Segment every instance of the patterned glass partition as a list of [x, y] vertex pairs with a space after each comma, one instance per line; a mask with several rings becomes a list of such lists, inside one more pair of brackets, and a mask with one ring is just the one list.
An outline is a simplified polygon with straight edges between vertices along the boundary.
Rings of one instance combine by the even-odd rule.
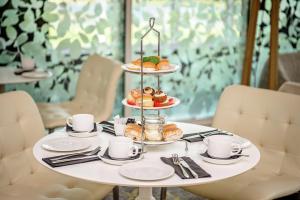
[[[15, 67], [20, 65], [20, 52], [25, 55], [31, 57], [35, 60], [37, 67], [51, 70], [53, 73], [53, 77], [39, 82], [35, 84], [24, 84], [10, 85], [5, 89], [10, 90], [24, 90], [30, 93], [36, 101], [41, 101], [56, 102], [69, 100], [74, 96], [77, 80], [82, 64], [88, 55], [95, 53], [114, 58], [119, 60], [123, 60], [124, 16], [124, 2], [116, 0], [84, 0], [80, 1], [72, 0], [49, 0], [45, 1], [37, 0], [10, 0], [12, 1], [2, 0], [0, 3], [0, 8], [3, 12], [1, 17], [0, 58], [0, 65], [6, 67]], [[118, 92], [120, 98], [116, 100], [116, 113], [122, 113], [122, 107], [120, 104], [123, 92], [122, 80], [120, 80]]]
[[[177, 97], [181, 99], [181, 105], [165, 112], [169, 117], [178, 119], [199, 118], [212, 116], [215, 111], [216, 105], [222, 90], [228, 85], [239, 83], [244, 51], [246, 20], [248, 2], [243, 0], [212, 1], [202, 0], [176, 1], [161, 0], [163, 1], [134, 0], [132, 12], [132, 42], [133, 46], [132, 58], [134, 59], [140, 56], [135, 52], [139, 51], [140, 36], [147, 29], [149, 17], [156, 17], [156, 28], [161, 31], [161, 55], [168, 58], [171, 62], [181, 65], [181, 70], [177, 73], [169, 75], [163, 76], [161, 86], [169, 95]], [[150, 38], [146, 46], [146, 55], [153, 55], [157, 53], [152, 51], [155, 47], [152, 42], [156, 37]], [[139, 76], [131, 76], [133, 81], [130, 87], [139, 87]], [[155, 86], [155, 80], [151, 77], [147, 77], [147, 85]]]

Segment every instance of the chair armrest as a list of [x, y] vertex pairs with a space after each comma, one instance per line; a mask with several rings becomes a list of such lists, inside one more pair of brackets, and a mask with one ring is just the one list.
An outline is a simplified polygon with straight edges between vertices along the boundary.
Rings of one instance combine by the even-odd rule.
[[300, 95], [300, 83], [287, 81], [288, 82], [283, 83], [279, 89], [278, 91], [283, 92], [295, 94]]

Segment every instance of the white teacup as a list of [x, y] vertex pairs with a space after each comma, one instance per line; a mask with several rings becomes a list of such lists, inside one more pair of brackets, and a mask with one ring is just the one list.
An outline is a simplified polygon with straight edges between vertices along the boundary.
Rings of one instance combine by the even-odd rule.
[[210, 136], [206, 138], [205, 139], [207, 147], [207, 152], [211, 157], [218, 158], [228, 158], [239, 153], [241, 149], [240, 145], [234, 143], [232, 136], [222, 135], [213, 135], [215, 136]]
[[29, 70], [34, 69], [35, 65], [35, 64], [34, 60], [29, 57], [27, 57], [23, 55], [21, 55], [21, 64], [23, 69], [25, 70]]
[[138, 153], [138, 146], [134, 145], [133, 146], [133, 141], [131, 138], [120, 136], [116, 137], [114, 137], [114, 138], [110, 140], [108, 153], [110, 157], [118, 159], [124, 159], [128, 158], [132, 156], [136, 156]]
[[68, 118], [66, 122], [68, 126], [72, 127], [73, 130], [79, 132], [88, 132], [93, 130], [94, 128], [94, 116], [90, 114], [77, 114]]

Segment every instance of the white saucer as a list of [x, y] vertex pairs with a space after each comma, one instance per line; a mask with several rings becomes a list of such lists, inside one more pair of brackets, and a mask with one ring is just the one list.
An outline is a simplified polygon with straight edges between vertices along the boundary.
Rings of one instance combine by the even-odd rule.
[[110, 158], [103, 157], [101, 152], [99, 152], [98, 155], [99, 158], [104, 162], [108, 164], [121, 166], [122, 165], [129, 163], [138, 161], [142, 159], [143, 157], [143, 155], [141, 155], [137, 158], [136, 159], [124, 160], [120, 160], [108, 159]]
[[41, 145], [44, 149], [52, 151], [66, 152], [69, 151], [77, 151], [85, 149], [89, 147], [90, 147], [90, 143], [89, 143], [86, 141], [81, 140], [69, 137], [65, 137], [63, 138], [59, 138], [51, 139], [46, 141]]
[[120, 167], [119, 172], [121, 175], [127, 178], [136, 180], [149, 181], [153, 181], [165, 179], [170, 177], [175, 174], [174, 168], [170, 166], [162, 163], [161, 164], [157, 164], [140, 162], [135, 162], [137, 163], [132, 163], [126, 164]]
[[97, 131], [87, 132], [77, 132], [69, 131], [66, 133], [70, 136], [74, 137], [83, 138], [97, 136], [99, 132], [100, 133], [101, 133], [103, 129], [102, 127], [97, 125]]
[[226, 165], [233, 164], [241, 160], [242, 158], [243, 160], [243, 156], [240, 156], [236, 158], [226, 159], [220, 159], [208, 157], [203, 154], [200, 154], [201, 158], [205, 161], [209, 163], [220, 165]]

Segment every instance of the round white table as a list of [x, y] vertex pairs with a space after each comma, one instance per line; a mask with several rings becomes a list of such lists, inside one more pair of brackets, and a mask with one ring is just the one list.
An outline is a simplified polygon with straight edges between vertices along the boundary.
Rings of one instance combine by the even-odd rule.
[[6, 84], [10, 84], [25, 83], [34, 82], [42, 80], [48, 78], [52, 76], [52, 72], [51, 74], [50, 72], [48, 77], [32, 78], [23, 77], [22, 75], [15, 75], [14, 73], [16, 69], [15, 68], [7, 67], [0, 67], [0, 93], [4, 92], [4, 87]]
[[[126, 178], [119, 174], [119, 170], [120, 166], [110, 165], [100, 161], [96, 161], [79, 164], [53, 168], [42, 161], [42, 158], [52, 156], [59, 155], [59, 153], [47, 151], [41, 147], [42, 143], [49, 139], [61, 137], [70, 137], [64, 132], [55, 132], [39, 140], [34, 146], [33, 153], [36, 159], [43, 165], [59, 173], [94, 182], [122, 186], [132, 186], [139, 187], [139, 200], [149, 200], [154, 199], [152, 195], [152, 187], [175, 187], [188, 186], [207, 183], [224, 179], [238, 175], [254, 167], [260, 161], [260, 153], [256, 146], [252, 144], [249, 148], [244, 149], [243, 153], [250, 155], [250, 157], [246, 157], [234, 164], [226, 165], [217, 165], [204, 162], [199, 155], [202, 150], [203, 152], [204, 143], [200, 142], [190, 143], [188, 152], [185, 151], [185, 141], [179, 141], [170, 144], [157, 146], [147, 146], [147, 150], [142, 160], [135, 162], [143, 162], [152, 163], [153, 165], [162, 164], [160, 157], [170, 157], [172, 153], [177, 153], [181, 156], [185, 155], [190, 157], [200, 166], [212, 176], [208, 178], [188, 179], [182, 179], [175, 174], [169, 178], [157, 181], [137, 181]], [[84, 140], [88, 141], [93, 145], [89, 148], [92, 149], [100, 145], [105, 149], [108, 145], [109, 138], [113, 140], [114, 136], [105, 133], [101, 133], [97, 136], [88, 138], [76, 138], [79, 140]], [[175, 123], [183, 130], [184, 134], [208, 130], [212, 128], [208, 127], [186, 123]]]

